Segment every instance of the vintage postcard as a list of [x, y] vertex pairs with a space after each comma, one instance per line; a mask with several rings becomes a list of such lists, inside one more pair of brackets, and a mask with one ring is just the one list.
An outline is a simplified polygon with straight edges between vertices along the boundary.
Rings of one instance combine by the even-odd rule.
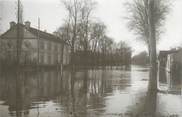
[[182, 0], [0, 0], [0, 117], [182, 117], [182, 12]]

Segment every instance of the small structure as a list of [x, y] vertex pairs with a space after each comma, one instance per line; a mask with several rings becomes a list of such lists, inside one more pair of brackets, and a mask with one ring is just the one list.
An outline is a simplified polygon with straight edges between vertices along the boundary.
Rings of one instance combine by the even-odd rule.
[[163, 74], [166, 72], [168, 72], [172, 78], [177, 78], [177, 79], [181, 78], [182, 73], [181, 75], [182, 68], [181, 70], [182, 66], [182, 49], [177, 49], [179, 50], [162, 51], [160, 51], [158, 59], [159, 61], [159, 77], [162, 78]]
[[170, 50], [168, 51], [160, 51], [158, 58], [159, 63], [159, 67], [162, 69], [166, 69], [164, 70], [170, 71], [171, 68], [174, 61], [174, 57], [175, 53], [179, 52], [176, 50]]
[[19, 53], [19, 63], [22, 65], [32, 65], [47, 66], [51, 66], [68, 65], [69, 63], [69, 46], [63, 40], [56, 36], [52, 34], [36, 29], [31, 27], [31, 23], [28, 21], [24, 23], [26, 24], [17, 24], [14, 22], [10, 22], [10, 29], [0, 36], [1, 40], [1, 54], [0, 52], [1, 57], [0, 58], [2, 62], [8, 64], [13, 64], [16, 60]]
[[176, 49], [174, 50], [164, 51], [160, 51], [158, 61], [159, 59], [159, 66], [158, 71], [159, 79], [160, 83], [167, 84], [168, 86], [168, 91], [175, 92], [177, 91], [181, 91], [182, 74], [182, 49], [178, 49], [177, 51]]

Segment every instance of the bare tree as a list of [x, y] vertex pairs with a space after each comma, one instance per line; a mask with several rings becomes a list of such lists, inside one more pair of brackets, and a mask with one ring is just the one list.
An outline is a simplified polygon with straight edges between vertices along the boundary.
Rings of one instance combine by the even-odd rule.
[[89, 36], [89, 25], [91, 21], [92, 10], [93, 11], [95, 7], [95, 2], [91, 0], [64, 0], [63, 2], [65, 7], [68, 14], [67, 24], [69, 24], [66, 26], [70, 28], [69, 32], [71, 36], [70, 44], [71, 48], [71, 64], [73, 64], [75, 48], [75, 43], [80, 43], [82, 46], [85, 52], [85, 54], [88, 49], [90, 39]]
[[64, 0], [63, 3], [65, 7], [68, 14], [68, 19], [67, 19], [69, 26], [70, 30], [71, 28], [70, 34], [71, 32], [70, 36], [71, 35], [70, 43], [71, 49], [71, 56], [70, 63], [73, 64], [74, 57], [75, 47], [75, 42], [77, 38], [78, 27], [77, 27], [79, 22], [80, 14], [81, 16], [82, 2], [79, 0]]
[[83, 5], [81, 11], [81, 18], [79, 28], [80, 37], [79, 38], [83, 46], [84, 51], [86, 52], [88, 49], [89, 43], [92, 38], [91, 37], [89, 34], [92, 34], [90, 33], [91, 29], [92, 15], [92, 14], [95, 8], [96, 2], [95, 2], [91, 0], [84, 0], [83, 3]]
[[[66, 24], [66, 22], [63, 26], [58, 28], [54, 33], [55, 35], [64, 41], [64, 43], [69, 44], [70, 47], [71, 45], [70, 40], [71, 42], [70, 38], [71, 40], [70, 35], [70, 33], [69, 24]], [[65, 44], [62, 44], [61, 49], [61, 62], [63, 65], [64, 54]]]
[[91, 49], [94, 53], [95, 52], [99, 50], [99, 48], [98, 44], [101, 39], [105, 37], [103, 36], [107, 35], [105, 34], [106, 32], [106, 27], [104, 23], [100, 22], [98, 22], [90, 24], [92, 25], [91, 28], [91, 37], [92, 39], [90, 45], [91, 43]]
[[[63, 1], [65, 7], [68, 14], [68, 18], [65, 21], [64, 25], [59, 28], [56, 32], [57, 32], [57, 36], [61, 37], [64, 40], [70, 45], [71, 49], [71, 64], [78, 63], [82, 65], [85, 64], [85, 65], [89, 64], [88, 61], [91, 61], [91, 63], [96, 64], [97, 62], [103, 65], [107, 64], [108, 66], [108, 61], [111, 61], [112, 55], [112, 54], [116, 54], [117, 49], [113, 47], [115, 43], [112, 38], [108, 37], [106, 34], [106, 27], [104, 23], [96, 21], [96, 23], [92, 18], [93, 12], [95, 8], [96, 4], [94, 1], [90, 0], [67, 0]], [[81, 59], [81, 64], [80, 61], [80, 57]], [[90, 58], [92, 55], [92, 59]], [[119, 55], [117, 58], [119, 59]], [[78, 62], [74, 62], [74, 60], [76, 61]]]
[[138, 36], [147, 44], [150, 57], [150, 63], [152, 67], [152, 75], [150, 84], [150, 88], [153, 90], [157, 90], [157, 62], [156, 47], [156, 43], [158, 39], [159, 41], [159, 35], [162, 30], [161, 31], [161, 26], [163, 25], [167, 15], [169, 11], [169, 5], [166, 3], [169, 1], [163, 0], [133, 0], [133, 2], [131, 3], [127, 3], [130, 16], [128, 17], [129, 25], [130, 29], [135, 31]]

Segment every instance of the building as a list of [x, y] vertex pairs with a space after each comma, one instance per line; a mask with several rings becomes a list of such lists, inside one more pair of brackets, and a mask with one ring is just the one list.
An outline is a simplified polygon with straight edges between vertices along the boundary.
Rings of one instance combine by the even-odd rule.
[[182, 49], [178, 49], [178, 50], [160, 51], [158, 59], [159, 61], [159, 77], [162, 78], [163, 78], [164, 74], [166, 75], [166, 72], [170, 74], [170, 77], [178, 79], [181, 79], [182, 75]]
[[179, 52], [175, 50], [170, 50], [168, 51], [160, 51], [158, 58], [159, 64], [161, 66], [159, 67], [168, 71], [170, 71], [173, 63], [174, 63], [174, 55], [177, 55], [175, 54]]
[[162, 51], [160, 51], [158, 59], [161, 67], [168, 68], [166, 69], [170, 70], [172, 66], [173, 68], [177, 69], [181, 67], [182, 67], [182, 49], [178, 49], [176, 50]]
[[68, 44], [66, 43], [58, 37], [45, 31], [41, 31], [32, 27], [31, 28], [31, 24], [28, 20], [25, 24], [17, 24], [14, 22], [10, 22], [10, 28], [5, 33], [0, 36], [1, 40], [1, 49], [0, 53], [1, 55], [0, 57], [4, 64], [5, 63], [10, 64], [15, 63], [18, 57], [19, 63], [23, 64], [24, 65], [36, 65], [47, 66], [64, 65], [68, 65], [69, 63], [69, 56], [70, 50]]
[[172, 49], [174, 50], [164, 51], [160, 51], [158, 59], [159, 60], [159, 64], [158, 75], [160, 83], [162, 83], [162, 85], [167, 87], [168, 92], [175, 93], [179, 93], [180, 91], [180, 95], [182, 90], [181, 91], [182, 74], [182, 49]]

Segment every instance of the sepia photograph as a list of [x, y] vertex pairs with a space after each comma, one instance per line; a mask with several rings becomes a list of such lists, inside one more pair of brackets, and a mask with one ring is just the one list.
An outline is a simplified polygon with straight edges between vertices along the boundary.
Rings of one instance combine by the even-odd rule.
[[182, 0], [0, 0], [0, 117], [182, 117]]

